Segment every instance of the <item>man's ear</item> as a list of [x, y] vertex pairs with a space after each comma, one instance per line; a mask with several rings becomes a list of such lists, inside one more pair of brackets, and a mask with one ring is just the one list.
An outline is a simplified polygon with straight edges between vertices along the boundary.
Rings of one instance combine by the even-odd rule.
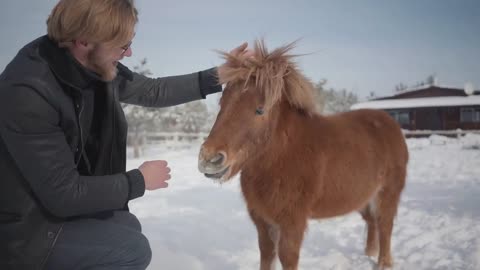
[[84, 51], [89, 51], [93, 46], [93, 44], [89, 42], [82, 40], [74, 40], [73, 43], [74, 47], [79, 50]]
[[87, 65], [88, 60], [88, 56], [91, 51], [94, 48], [94, 44], [90, 42], [79, 40], [75, 40], [71, 42], [71, 46], [68, 47], [71, 54], [81, 63], [85, 66]]

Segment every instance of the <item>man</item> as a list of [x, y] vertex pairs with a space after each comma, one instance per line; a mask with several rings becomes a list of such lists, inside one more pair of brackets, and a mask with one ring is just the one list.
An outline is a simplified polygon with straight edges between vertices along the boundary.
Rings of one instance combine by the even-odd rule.
[[[168, 187], [170, 169], [166, 161], [160, 160], [145, 162], [139, 168], [126, 172], [126, 146], [127, 126], [120, 102], [155, 107], [170, 106], [204, 98], [209, 94], [222, 91], [216, 80], [217, 68], [180, 76], [152, 79], [130, 71], [118, 61], [132, 55], [131, 45], [138, 14], [132, 0], [60, 0], [47, 20], [48, 35], [39, 38], [22, 48], [0, 76], [0, 269], [145, 269], [150, 262], [151, 252], [148, 241], [141, 232], [140, 222], [128, 210], [128, 202], [143, 195], [145, 191]], [[231, 52], [247, 53], [246, 43]]]

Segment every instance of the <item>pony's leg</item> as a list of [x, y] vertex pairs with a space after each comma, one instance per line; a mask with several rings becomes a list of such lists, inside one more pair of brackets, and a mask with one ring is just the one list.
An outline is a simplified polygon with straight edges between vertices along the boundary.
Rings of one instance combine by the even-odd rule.
[[368, 256], [374, 257], [378, 255], [379, 248], [378, 241], [378, 233], [377, 222], [375, 216], [374, 207], [370, 204], [360, 211], [360, 213], [362, 217], [366, 223], [367, 227], [367, 238], [366, 243], [365, 254]]
[[301, 246], [303, 240], [304, 232], [306, 228], [307, 221], [306, 218], [302, 220], [295, 220], [295, 224], [281, 225], [280, 228], [280, 236], [278, 248], [279, 256], [280, 261], [284, 270], [297, 270], [298, 268], [299, 257]]
[[279, 227], [276, 225], [272, 225], [268, 224], [265, 220], [257, 215], [252, 211], [250, 211], [250, 215], [253, 221], [256, 226], [258, 234], [258, 241], [260, 252], [260, 270], [275, 270], [275, 264], [274, 260], [276, 256], [276, 248], [278, 243], [279, 231]]
[[380, 269], [384, 269], [386, 267], [391, 267], [393, 264], [393, 260], [391, 254], [391, 238], [393, 227], [394, 219], [396, 215], [401, 193], [405, 183], [405, 177], [406, 173], [405, 170], [400, 169], [396, 170], [392, 170], [387, 176], [387, 184], [379, 192], [377, 198], [377, 222], [379, 233], [379, 237], [380, 251], [378, 261], [378, 265]]

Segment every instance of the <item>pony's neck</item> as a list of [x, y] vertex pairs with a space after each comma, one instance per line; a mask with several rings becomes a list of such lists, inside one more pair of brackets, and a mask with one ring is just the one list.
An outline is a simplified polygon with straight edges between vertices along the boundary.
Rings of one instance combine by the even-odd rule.
[[321, 121], [321, 116], [317, 114], [312, 115], [308, 115], [308, 113], [288, 108], [290, 109], [283, 110], [279, 117], [278, 122], [275, 128], [272, 132], [272, 138], [269, 142], [269, 147], [273, 147], [276, 153], [279, 158], [284, 158], [284, 155], [290, 155], [293, 151], [291, 148], [298, 150], [304, 147], [306, 140], [311, 137], [314, 132], [314, 128], [315, 122]]

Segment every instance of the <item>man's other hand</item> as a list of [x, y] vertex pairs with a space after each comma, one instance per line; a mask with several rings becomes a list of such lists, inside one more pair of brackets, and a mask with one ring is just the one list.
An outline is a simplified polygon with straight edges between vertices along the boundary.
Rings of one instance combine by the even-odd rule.
[[153, 161], [147, 161], [142, 164], [139, 168], [144, 178], [146, 190], [154, 190], [168, 187], [168, 183], [167, 180], [171, 179], [170, 173], [170, 169], [166, 160], [155, 160]]

